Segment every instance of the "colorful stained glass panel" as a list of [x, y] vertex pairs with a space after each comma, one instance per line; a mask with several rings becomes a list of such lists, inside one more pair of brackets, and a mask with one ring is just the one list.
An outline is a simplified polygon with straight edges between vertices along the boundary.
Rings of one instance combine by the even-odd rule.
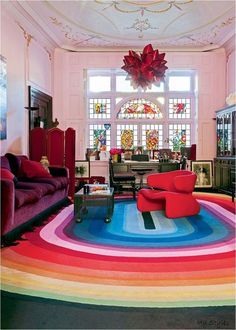
[[136, 146], [137, 146], [138, 139], [137, 138], [137, 125], [117, 125], [117, 147], [119, 147], [125, 149], [131, 149]]
[[157, 149], [158, 148], [159, 134], [157, 130], [147, 130], [146, 133], [146, 148], [149, 150]]
[[106, 123], [105, 125], [90, 125], [90, 148], [93, 148], [100, 151], [105, 151], [110, 149], [110, 129], [106, 129], [105, 127]]
[[162, 114], [160, 108], [154, 103], [146, 99], [144, 99], [138, 98], [140, 99], [134, 99], [130, 100], [124, 104], [123, 105], [120, 110], [117, 116], [120, 119], [154, 119], [162, 118]]
[[89, 99], [89, 116], [91, 119], [95, 118], [99, 119], [103, 119], [110, 118], [111, 114], [111, 100], [109, 99], [100, 99], [93, 98]]
[[174, 125], [169, 125], [169, 144], [170, 148], [174, 151], [180, 151], [180, 148], [184, 146], [190, 146], [190, 125], [188, 124], [172, 124]]
[[183, 119], [186, 118], [190, 118], [191, 114], [191, 101], [192, 100], [183, 98], [184, 99], [176, 98], [173, 98], [169, 99], [169, 118], [179, 118]]

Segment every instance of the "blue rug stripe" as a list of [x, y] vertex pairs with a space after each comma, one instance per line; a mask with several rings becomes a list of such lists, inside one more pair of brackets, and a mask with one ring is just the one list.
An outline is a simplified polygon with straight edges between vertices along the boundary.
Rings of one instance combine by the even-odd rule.
[[[84, 221], [80, 224], [73, 222], [64, 229], [67, 235], [75, 239], [86, 242], [105, 245], [148, 248], [153, 247], [169, 247], [173, 248], [178, 247], [207, 245], [212, 243], [216, 244], [224, 240], [226, 241], [232, 239], [234, 235], [230, 224], [222, 221], [207, 209], [202, 207], [200, 213], [196, 216], [174, 219], [166, 219], [162, 211], [148, 212], [143, 215], [137, 210], [136, 202], [130, 202], [115, 203], [115, 209], [111, 223], [107, 224], [104, 222], [105, 216], [104, 209], [97, 207], [92, 207], [86, 215]], [[128, 222], [129, 226], [125, 226]]]

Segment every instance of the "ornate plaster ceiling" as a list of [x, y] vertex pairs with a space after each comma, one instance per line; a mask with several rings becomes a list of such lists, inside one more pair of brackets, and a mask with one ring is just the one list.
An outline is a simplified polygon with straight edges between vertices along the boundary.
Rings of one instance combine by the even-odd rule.
[[181, 50], [185, 49], [203, 51], [217, 48], [221, 46], [235, 34], [235, 0], [225, 1], [187, 0], [87, 0], [77, 1], [16, 1], [15, 6], [28, 15], [43, 32], [61, 48], [73, 50], [100, 49], [108, 49], [141, 48], [150, 42], [155, 47], [166, 49]]

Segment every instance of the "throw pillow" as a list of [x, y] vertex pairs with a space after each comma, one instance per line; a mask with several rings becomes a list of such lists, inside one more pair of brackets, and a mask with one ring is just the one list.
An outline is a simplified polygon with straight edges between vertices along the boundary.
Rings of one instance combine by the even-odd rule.
[[1, 168], [1, 178], [4, 179], [10, 180], [14, 182], [15, 184], [17, 183], [17, 179], [12, 172], [11, 173], [8, 169], [4, 168]]
[[44, 178], [52, 177], [50, 173], [44, 168], [40, 162], [28, 160], [22, 160], [21, 164], [21, 168], [20, 171], [22, 175], [28, 178], [35, 178], [46, 177]]

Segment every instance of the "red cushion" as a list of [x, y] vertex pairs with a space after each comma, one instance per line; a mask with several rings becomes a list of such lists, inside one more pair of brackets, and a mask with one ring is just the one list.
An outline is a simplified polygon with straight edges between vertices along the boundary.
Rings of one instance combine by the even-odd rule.
[[13, 181], [15, 176], [7, 169], [3, 168], [1, 168], [1, 178], [3, 179], [7, 179]]
[[27, 177], [28, 178], [32, 178], [47, 177], [51, 177], [50, 173], [43, 167], [41, 163], [35, 161], [27, 160], [22, 160], [21, 167], [21, 171], [22, 175]]

